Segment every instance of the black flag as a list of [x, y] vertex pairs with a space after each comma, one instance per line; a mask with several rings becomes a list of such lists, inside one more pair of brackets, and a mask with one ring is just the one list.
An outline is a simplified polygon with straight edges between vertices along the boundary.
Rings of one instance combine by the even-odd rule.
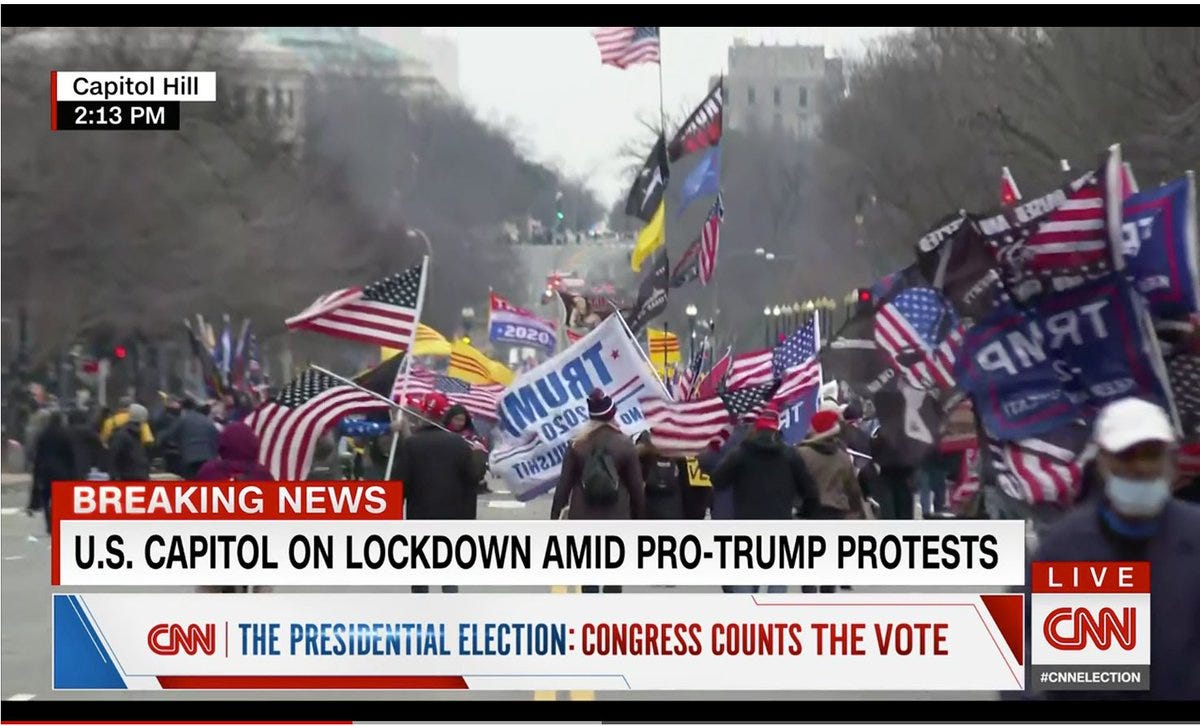
[[923, 278], [947, 300], [958, 315], [971, 320], [979, 320], [991, 313], [1002, 290], [1000, 271], [991, 248], [977, 232], [967, 216], [956, 213], [945, 218], [916, 243], [917, 264]]
[[664, 137], [660, 134], [659, 138], [635, 180], [625, 205], [625, 214], [649, 222], [660, 205], [669, 179], [669, 170]]
[[721, 138], [723, 109], [723, 78], [709, 93], [678, 130], [668, 147], [669, 160], [673, 162], [689, 154], [718, 144]]
[[869, 397], [868, 386], [879, 377], [888, 366], [877, 349], [873, 310], [866, 309], [860, 311], [843, 326], [834, 339], [821, 350], [820, 355], [823, 369], [827, 378], [843, 382], [859, 397]]
[[698, 236], [678, 260], [670, 272], [669, 285], [672, 289], [679, 288], [699, 277], [699, 255], [701, 247], [701, 241]]
[[622, 312], [631, 331], [637, 335], [648, 322], [662, 313], [666, 309], [669, 274], [669, 263], [665, 247], [659, 249], [654, 256], [652, 268], [640, 284], [638, 297], [633, 307]]

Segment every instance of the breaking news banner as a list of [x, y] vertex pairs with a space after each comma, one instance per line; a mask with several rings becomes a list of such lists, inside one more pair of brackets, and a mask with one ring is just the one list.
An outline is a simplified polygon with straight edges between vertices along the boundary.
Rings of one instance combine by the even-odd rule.
[[684, 521], [561, 521], [404, 520], [401, 488], [396, 482], [113, 482], [67, 481], [52, 483], [51, 584], [67, 586], [185, 586], [190, 585], [399, 586], [403, 585], [542, 586], [570, 582], [603, 585], [850, 585], [1007, 587], [1025, 584], [1024, 525], [1023, 521]]
[[69, 130], [178, 130], [180, 126], [180, 104], [186, 102], [216, 102], [216, 72], [174, 71], [56, 71], [50, 71], [50, 125], [52, 131]]
[[253, 689], [690, 690], [843, 690], [848, 688], [879, 690], [1021, 690], [1024, 686], [1024, 594], [850, 594], [820, 597], [661, 593], [600, 597], [554, 594], [468, 594], [411, 596], [384, 593], [203, 595], [89, 593], [53, 595], [53, 684], [55, 689]]
[[1031, 611], [1030, 626], [1032, 638], [1031, 683], [1036, 690], [1128, 691], [1150, 689], [1150, 564], [1146, 562], [1033, 562], [1031, 573]]

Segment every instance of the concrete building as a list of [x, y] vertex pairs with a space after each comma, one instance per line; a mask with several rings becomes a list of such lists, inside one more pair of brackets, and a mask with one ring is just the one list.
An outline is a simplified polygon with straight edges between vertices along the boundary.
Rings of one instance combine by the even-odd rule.
[[419, 64], [446, 94], [454, 98], [460, 98], [458, 45], [454, 39], [426, 34], [420, 27], [371, 27], [362, 29], [362, 33], [368, 37], [382, 42]]
[[833, 99], [845, 91], [841, 59], [825, 57], [825, 49], [821, 46], [781, 45], [750, 45], [738, 39], [728, 51], [728, 72], [726, 76], [725, 125], [733, 130], [786, 132], [798, 137], [813, 137], [819, 132], [821, 115]]

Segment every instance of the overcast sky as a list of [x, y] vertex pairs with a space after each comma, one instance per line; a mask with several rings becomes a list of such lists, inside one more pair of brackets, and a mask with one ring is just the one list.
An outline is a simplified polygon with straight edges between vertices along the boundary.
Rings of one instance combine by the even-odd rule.
[[[556, 166], [570, 177], [585, 180], [606, 205], [626, 193], [629, 180], [621, 175], [627, 162], [617, 159], [621, 145], [646, 133], [637, 118], [657, 118], [659, 102], [659, 68], [655, 65], [639, 65], [623, 70], [600, 64], [598, 50], [588, 28], [425, 28], [426, 33], [454, 38], [458, 43], [460, 87], [465, 101], [483, 120], [501, 123], [514, 134], [522, 150], [535, 160]], [[683, 108], [696, 105], [707, 91], [709, 78], [726, 70], [728, 48], [738, 36], [752, 43], [825, 45], [828, 55], [860, 55], [869, 41], [897, 28], [663, 28], [661, 40], [664, 101], [668, 114], [679, 114]]]

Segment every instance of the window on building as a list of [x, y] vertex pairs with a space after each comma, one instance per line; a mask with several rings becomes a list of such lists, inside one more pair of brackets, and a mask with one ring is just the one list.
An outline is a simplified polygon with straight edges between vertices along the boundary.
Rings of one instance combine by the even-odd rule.
[[803, 108], [807, 107], [808, 103], [808, 90], [806, 86], [801, 86], [799, 89], [799, 106]]
[[774, 105], [778, 107], [781, 105], [781, 90], [778, 86], [774, 88], [773, 97]]
[[775, 113], [773, 117], [773, 129], [777, 132], [781, 130], [782, 124], [782, 117], [780, 113]]
[[754, 87], [748, 87], [748, 104], [754, 105], [756, 101], [756, 96]]
[[266, 121], [269, 117], [269, 89], [263, 88], [257, 89], [256, 106], [257, 117], [261, 121]]
[[286, 113], [289, 118], [294, 117], [295, 113], [294, 90], [288, 89], [286, 92]]

